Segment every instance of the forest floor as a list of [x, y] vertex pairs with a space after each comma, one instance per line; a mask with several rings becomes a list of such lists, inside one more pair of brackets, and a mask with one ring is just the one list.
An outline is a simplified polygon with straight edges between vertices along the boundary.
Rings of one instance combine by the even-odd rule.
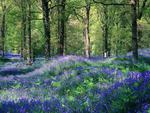
[[[32, 66], [28, 65], [21, 61], [8, 58], [6, 59], [0, 59], [0, 113], [136, 113], [150, 113], [150, 53], [150, 49], [142, 49], [138, 51], [140, 52], [139, 62], [135, 64], [132, 61], [131, 57], [131, 53], [128, 53], [127, 56], [116, 57], [108, 58], [109, 59], [93, 58], [89, 59], [79, 56], [73, 56], [55, 57], [48, 61], [41, 59], [35, 61]], [[14, 56], [15, 58], [18, 56]]]

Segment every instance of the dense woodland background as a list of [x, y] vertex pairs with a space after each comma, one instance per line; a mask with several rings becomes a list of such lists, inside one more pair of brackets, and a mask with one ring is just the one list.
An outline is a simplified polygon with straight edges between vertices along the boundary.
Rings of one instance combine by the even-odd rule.
[[35, 57], [39, 57], [44, 55], [47, 58], [51, 56], [58, 55], [74, 54], [79, 55], [84, 55], [87, 57], [94, 56], [98, 56], [102, 55], [106, 57], [111, 56], [121, 55], [133, 50], [134, 58], [137, 59], [137, 48], [149, 48], [150, 44], [150, 18], [150, 0], [97, 0], [0, 0], [0, 30], [1, 28], [0, 37], [0, 44], [1, 56], [9, 52], [19, 54], [25, 59], [29, 58], [28, 59], [32, 61]]
[[150, 113], [150, 0], [0, 0], [0, 113]]

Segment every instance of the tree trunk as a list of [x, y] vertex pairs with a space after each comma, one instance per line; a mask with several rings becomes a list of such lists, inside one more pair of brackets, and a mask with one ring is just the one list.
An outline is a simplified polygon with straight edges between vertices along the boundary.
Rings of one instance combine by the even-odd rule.
[[31, 3], [29, 3], [28, 6], [28, 64], [31, 65], [32, 63], [32, 52], [31, 39]]
[[60, 4], [60, 6], [58, 6], [58, 41], [59, 39], [58, 45], [58, 49], [59, 55], [64, 55], [65, 43], [65, 26], [66, 22], [65, 24], [66, 19], [64, 18], [66, 18], [65, 13], [66, 0], [58, 0], [58, 4]]
[[27, 59], [26, 50], [26, 34], [27, 24], [26, 11], [26, 5], [24, 0], [21, 1], [22, 15], [22, 48], [21, 48], [23, 52], [22, 51], [22, 55], [25, 61]]
[[107, 6], [103, 6], [103, 17], [104, 17], [102, 21], [103, 25], [102, 27], [103, 33], [103, 57], [105, 58], [109, 56], [109, 52], [108, 41], [108, 24], [107, 26], [108, 22], [108, 19]]
[[50, 44], [50, 36], [51, 38], [50, 33], [50, 25], [49, 12], [50, 12], [49, 9], [48, 4], [48, 0], [42, 0], [42, 4], [43, 14], [43, 21], [44, 25], [45, 37], [45, 56], [47, 60], [50, 56], [50, 50], [51, 52], [50, 47], [51, 49]]
[[4, 57], [5, 53], [5, 34], [6, 30], [5, 32], [6, 25], [6, 21], [5, 23], [6, 17], [6, 13], [5, 15], [6, 11], [5, 13], [6, 7], [7, 6], [3, 6], [3, 10], [2, 8], [3, 12], [2, 17], [2, 26], [1, 30], [2, 40], [1, 38], [2, 42], [2, 57]]
[[67, 53], [67, 35], [66, 28], [67, 30], [66, 26], [66, 22], [65, 24], [64, 31], [65, 31], [64, 38], [64, 55], [68, 54]]
[[137, 11], [136, 4], [137, 6], [136, 0], [132, 0], [131, 3], [131, 9], [132, 23], [132, 46], [133, 56], [133, 60], [136, 61], [138, 60], [138, 46], [137, 33]]
[[87, 0], [86, 3], [86, 14], [84, 19], [83, 20], [84, 27], [83, 30], [84, 43], [85, 47], [85, 56], [88, 58], [90, 58], [90, 42], [89, 29], [89, 23], [90, 9], [90, 2]]

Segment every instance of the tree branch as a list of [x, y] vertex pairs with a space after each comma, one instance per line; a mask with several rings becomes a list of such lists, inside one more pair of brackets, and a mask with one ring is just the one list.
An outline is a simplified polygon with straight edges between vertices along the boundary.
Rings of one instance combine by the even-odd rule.
[[127, 6], [131, 4], [125, 3], [106, 3], [99, 1], [93, 0], [94, 3], [99, 3], [103, 5], [113, 5], [122, 6], [126, 6], [127, 4]]

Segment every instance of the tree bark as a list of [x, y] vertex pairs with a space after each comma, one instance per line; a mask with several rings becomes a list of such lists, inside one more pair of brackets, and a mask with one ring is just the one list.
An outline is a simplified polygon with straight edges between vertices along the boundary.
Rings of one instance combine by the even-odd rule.
[[22, 14], [22, 49], [21, 47], [22, 51], [22, 55], [25, 61], [27, 59], [26, 50], [26, 36], [27, 24], [27, 20], [26, 15], [27, 17], [26, 12], [26, 5], [24, 0], [21, 0], [21, 4]]
[[48, 2], [49, 4], [48, 0], [42, 0], [42, 4], [43, 14], [43, 21], [44, 25], [45, 37], [45, 56], [47, 60], [50, 56], [50, 52], [51, 50], [50, 47], [51, 49], [50, 42], [50, 37], [51, 39], [50, 32], [50, 23], [49, 14], [50, 10], [49, 12]]
[[65, 14], [66, 0], [58, 0], [58, 4], [61, 4], [59, 5], [58, 6], [58, 10], [57, 8], [58, 12], [58, 41], [59, 39], [58, 44], [58, 51], [59, 55], [64, 55], [65, 43], [65, 33], [66, 35], [65, 30], [65, 26], [66, 22], [65, 24], [66, 19], [64, 18], [66, 18]]
[[136, 6], [137, 4], [136, 0], [131, 0], [131, 9], [132, 23], [132, 46], [133, 56], [133, 60], [136, 61], [138, 60], [138, 47], [137, 32], [137, 10]]
[[109, 56], [109, 52], [108, 41], [108, 24], [107, 26], [108, 22], [108, 17], [107, 10], [107, 6], [103, 6], [103, 17], [104, 17], [102, 21], [103, 25], [102, 27], [103, 33], [103, 57], [105, 58]]
[[90, 42], [89, 29], [89, 23], [90, 9], [90, 2], [87, 0], [86, 3], [86, 14], [84, 19], [83, 20], [84, 27], [83, 30], [84, 43], [85, 47], [85, 56], [88, 58], [90, 58]]
[[32, 42], [31, 37], [31, 3], [29, 3], [28, 6], [28, 64], [31, 65], [32, 63], [32, 47], [31, 42], [32, 44], [31, 40]]
[[6, 21], [5, 23], [6, 17], [6, 11], [5, 13], [6, 9], [6, 6], [4, 5], [2, 9], [3, 10], [2, 19], [2, 25], [1, 32], [2, 40], [1, 38], [2, 44], [2, 57], [4, 57], [5, 53], [5, 34], [6, 30], [5, 32], [6, 25]]

